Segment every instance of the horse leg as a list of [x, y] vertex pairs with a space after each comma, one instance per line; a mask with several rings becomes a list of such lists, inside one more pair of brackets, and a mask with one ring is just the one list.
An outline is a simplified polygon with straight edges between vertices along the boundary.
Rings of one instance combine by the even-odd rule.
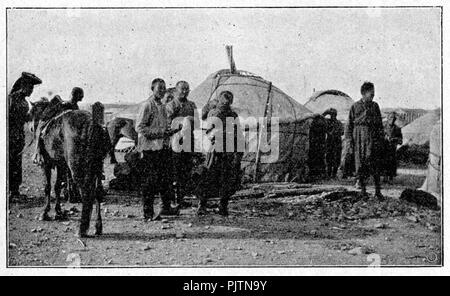
[[40, 218], [41, 221], [51, 221], [51, 219], [48, 214], [51, 208], [51, 166], [48, 164], [44, 164], [43, 171], [44, 171], [45, 179], [45, 192], [46, 204]]
[[110, 163], [112, 164], [116, 164], [117, 162], [115, 155], [115, 148], [121, 137], [120, 132], [121, 131], [113, 126], [109, 126], [108, 129], [108, 133], [110, 138], [111, 144], [110, 153], [109, 151], [110, 157]]
[[83, 199], [82, 206], [81, 217], [79, 229], [79, 237], [86, 237], [89, 235], [87, 235], [89, 227], [93, 204], [92, 205], [91, 195], [88, 191], [87, 193], [86, 190], [82, 190], [82, 201]]
[[[101, 206], [100, 199], [98, 198], [96, 198], [96, 213], [97, 217], [95, 227], [95, 235], [102, 235], [103, 231], [102, 223], [101, 210]], [[99, 194], [98, 192], [97, 194]]]
[[64, 215], [61, 208], [60, 202], [60, 198], [63, 181], [65, 177], [65, 170], [64, 166], [60, 165], [56, 168], [57, 175], [56, 178], [55, 187], [54, 185], [55, 197], [56, 201], [55, 202], [55, 211], [56, 215], [55, 216], [55, 220], [62, 220], [64, 219]]

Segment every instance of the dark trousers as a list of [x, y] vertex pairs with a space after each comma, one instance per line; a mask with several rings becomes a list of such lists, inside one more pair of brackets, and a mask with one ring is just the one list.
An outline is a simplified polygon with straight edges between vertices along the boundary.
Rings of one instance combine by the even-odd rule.
[[395, 177], [397, 174], [397, 164], [396, 145], [388, 142], [386, 142], [384, 154], [384, 164], [383, 168], [384, 176], [391, 178]]
[[196, 189], [196, 195], [199, 197], [201, 205], [206, 205], [208, 197], [220, 197], [220, 205], [223, 207], [227, 207], [229, 199], [238, 189], [240, 184], [240, 167], [241, 155], [237, 153], [219, 152], [212, 151], [212, 152], [207, 153], [205, 165], [206, 169], [202, 175], [199, 183]]
[[25, 143], [24, 139], [18, 139], [11, 137], [9, 139], [9, 164], [8, 162], [9, 168], [9, 189], [10, 193], [17, 194], [19, 193], [19, 187], [22, 182], [22, 151], [24, 147]]
[[338, 169], [340, 165], [342, 150], [342, 145], [339, 141], [339, 143], [328, 144], [326, 155], [327, 171], [328, 178], [329, 177], [336, 177]]
[[173, 152], [172, 156], [173, 168], [173, 179], [175, 183], [175, 190], [178, 202], [181, 202], [184, 197], [192, 192], [191, 185], [191, 174], [193, 165], [192, 158], [192, 154], [187, 152]]
[[141, 170], [142, 175], [141, 180], [141, 190], [144, 214], [153, 214], [153, 206], [154, 198], [159, 194], [161, 195], [162, 205], [163, 209], [169, 209], [174, 196], [172, 185], [172, 180], [170, 172], [172, 166], [171, 163], [171, 151], [167, 149], [156, 151], [144, 151], [142, 160], [141, 161]]

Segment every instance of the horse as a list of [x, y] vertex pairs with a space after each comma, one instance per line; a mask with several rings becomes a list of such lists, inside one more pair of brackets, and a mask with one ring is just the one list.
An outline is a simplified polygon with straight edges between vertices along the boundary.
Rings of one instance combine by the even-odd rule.
[[106, 126], [111, 142], [111, 148], [109, 152], [110, 158], [110, 164], [116, 164], [117, 162], [115, 155], [115, 148], [120, 139], [123, 137], [125, 137], [135, 141], [135, 145], [137, 147], [138, 135], [134, 127], [134, 122], [132, 119], [117, 117], [109, 121]]
[[[48, 214], [51, 207], [50, 199], [51, 201], [51, 172], [53, 168], [56, 170], [56, 179], [54, 187], [55, 197], [55, 220], [63, 220], [65, 217], [60, 205], [61, 192], [64, 180], [67, 180], [67, 172], [68, 172], [66, 163], [62, 161], [53, 163], [46, 161], [41, 165], [45, 178], [45, 187], [44, 191], [46, 203], [44, 210], [41, 214], [39, 219], [42, 221], [50, 221], [51, 219]], [[41, 98], [41, 100], [37, 102], [31, 102], [31, 108], [29, 112], [29, 118], [31, 121], [30, 130], [34, 135], [33, 142], [39, 141], [38, 136], [34, 133], [38, 133], [37, 127], [44, 111], [48, 109], [52, 103], [45, 98]]]
[[[46, 178], [46, 204], [40, 218], [44, 220], [49, 220], [48, 214], [50, 207], [51, 170], [55, 167], [60, 177], [66, 172], [71, 176], [75, 186], [79, 189], [82, 201], [82, 208], [78, 236], [87, 237], [94, 200], [96, 201], [97, 218], [95, 226], [95, 235], [101, 235], [103, 230], [100, 205], [101, 197], [98, 191], [98, 186], [103, 167], [103, 160], [109, 150], [109, 143], [102, 127], [94, 120], [95, 116], [88, 111], [74, 110], [67, 110], [47, 122], [40, 135], [35, 135], [35, 140], [40, 141], [43, 163], [42, 167]], [[49, 101], [39, 101], [32, 104], [29, 114], [29, 118], [32, 123], [32, 127], [36, 129], [43, 111], [49, 106]], [[56, 200], [55, 210], [58, 218], [62, 215], [59, 197], [60, 189], [55, 188]]]

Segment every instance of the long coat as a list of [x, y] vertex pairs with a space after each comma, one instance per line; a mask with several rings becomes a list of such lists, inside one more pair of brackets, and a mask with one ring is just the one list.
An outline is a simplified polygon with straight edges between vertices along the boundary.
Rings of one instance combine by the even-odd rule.
[[326, 149], [326, 153], [327, 173], [330, 175], [335, 175], [340, 164], [341, 157], [342, 151], [342, 136], [344, 132], [343, 124], [336, 119], [327, 119], [327, 128]]
[[8, 111], [9, 118], [8, 122], [9, 126], [9, 178], [9, 189], [13, 192], [18, 192], [20, 184], [22, 183], [22, 152], [25, 146], [25, 137], [24, 126], [27, 121], [29, 107], [24, 95], [21, 91], [17, 91], [8, 95], [9, 105], [9, 113]]
[[233, 134], [227, 133], [225, 129], [226, 123], [226, 118], [230, 118], [237, 119], [238, 115], [229, 108], [223, 108], [217, 107], [208, 113], [208, 118], [213, 117], [219, 118], [222, 122], [224, 130], [219, 132], [214, 135], [215, 138], [219, 137], [223, 137], [224, 150], [227, 142], [227, 137], [233, 136], [235, 145], [234, 152], [230, 152], [216, 151], [213, 145], [206, 155], [205, 170], [196, 189], [196, 193], [203, 198], [210, 196], [217, 196], [221, 198], [221, 202], [226, 202], [239, 188], [241, 180], [241, 174], [240, 165], [243, 153], [237, 151], [237, 143], [238, 133], [242, 132], [238, 123], [234, 128]]
[[354, 148], [355, 158], [355, 169], [358, 177], [366, 177], [369, 175], [376, 175], [380, 173], [381, 160], [381, 156], [384, 134], [381, 114], [379, 106], [376, 102], [364, 102], [362, 99], [353, 104], [350, 110], [346, 133], [346, 137], [351, 139], [351, 142]]

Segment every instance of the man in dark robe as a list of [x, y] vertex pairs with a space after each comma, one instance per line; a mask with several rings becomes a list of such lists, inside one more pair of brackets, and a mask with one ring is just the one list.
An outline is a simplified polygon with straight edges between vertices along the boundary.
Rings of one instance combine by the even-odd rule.
[[392, 183], [393, 179], [397, 174], [397, 146], [402, 144], [403, 140], [401, 129], [395, 124], [396, 120], [396, 113], [394, 112], [388, 115], [387, 121], [384, 127], [385, 137], [384, 161], [384, 165], [383, 169], [385, 178], [388, 183]]
[[[213, 109], [209, 111], [207, 118], [208, 122], [208, 136], [211, 140], [212, 145], [206, 156], [205, 167], [196, 190], [196, 194], [200, 201], [197, 213], [199, 215], [203, 215], [207, 213], [207, 197], [220, 197], [219, 214], [223, 216], [228, 216], [228, 206], [229, 198], [238, 190], [241, 180], [241, 175], [240, 166], [243, 153], [238, 150], [238, 141], [243, 139], [243, 135], [240, 126], [238, 116], [231, 108], [233, 100], [233, 94], [228, 91], [223, 91], [218, 97], [217, 104]], [[221, 121], [222, 128], [217, 127], [214, 123], [216, 120]], [[232, 140], [234, 144], [233, 147], [229, 144]], [[228, 121], [228, 125], [233, 122], [231, 127], [226, 125]], [[220, 140], [223, 145], [217, 145]]]
[[327, 119], [326, 146], [326, 158], [327, 172], [327, 176], [331, 178], [335, 178], [337, 174], [338, 169], [340, 165], [341, 156], [342, 152], [342, 136], [344, 133], [343, 125], [337, 118], [337, 110], [333, 108], [330, 108], [323, 113], [323, 116], [331, 115], [329, 119]]
[[[188, 99], [189, 91], [190, 93], [189, 84], [185, 81], [179, 81], [176, 85], [174, 99], [166, 104], [166, 111], [169, 122], [169, 126], [176, 129], [176, 126], [172, 126], [172, 122], [175, 125], [182, 124], [184, 119], [187, 117], [191, 123], [190, 128], [190, 135], [190, 147], [183, 147], [188, 149], [187, 150], [177, 151], [172, 151], [173, 177], [175, 184], [175, 191], [177, 204], [179, 204], [183, 209], [191, 205], [183, 201], [185, 196], [190, 193], [190, 178], [193, 165], [194, 139], [194, 117], [196, 117], [196, 104]], [[180, 143], [181, 147], [183, 139], [180, 139]]]
[[382, 199], [380, 180], [381, 150], [384, 137], [384, 133], [380, 109], [377, 103], [373, 101], [375, 93], [373, 82], [365, 82], [361, 87], [362, 98], [353, 104], [350, 110], [347, 128], [346, 136], [351, 137], [350, 141], [355, 154], [355, 165], [356, 173], [361, 189], [362, 195], [366, 195], [366, 188], [365, 181], [371, 174], [374, 178], [375, 188], [375, 196]]
[[28, 119], [29, 106], [26, 97], [29, 97], [32, 93], [35, 85], [43, 83], [40, 79], [33, 74], [25, 72], [23, 72], [20, 78], [15, 82], [11, 91], [8, 97], [8, 147], [9, 159], [8, 163], [9, 173], [9, 192], [10, 198], [15, 198], [20, 197], [19, 187], [22, 182], [22, 153], [25, 146], [25, 137], [24, 126]]

